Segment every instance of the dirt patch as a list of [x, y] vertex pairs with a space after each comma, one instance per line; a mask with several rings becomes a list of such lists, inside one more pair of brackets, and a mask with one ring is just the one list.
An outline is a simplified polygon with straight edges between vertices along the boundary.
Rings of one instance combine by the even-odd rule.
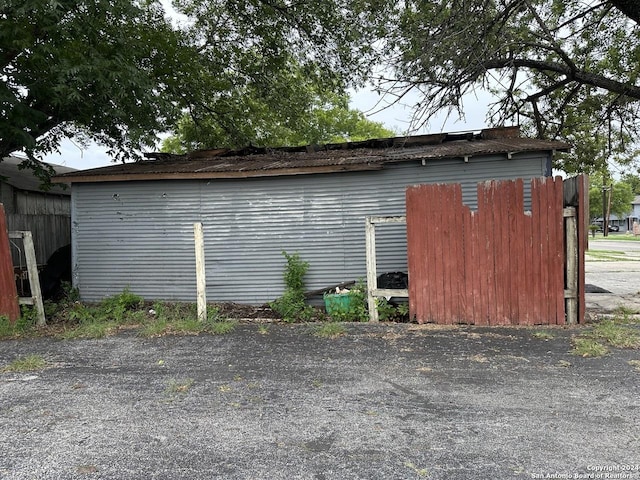
[[280, 316], [266, 304], [258, 306], [228, 302], [223, 303], [217, 303], [213, 305], [219, 312], [222, 317], [233, 319], [250, 319], [281, 320]]

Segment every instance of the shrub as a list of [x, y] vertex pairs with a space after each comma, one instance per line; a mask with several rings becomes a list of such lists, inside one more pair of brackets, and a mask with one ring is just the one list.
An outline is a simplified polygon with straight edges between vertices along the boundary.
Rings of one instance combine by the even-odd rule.
[[308, 320], [313, 316], [314, 310], [310, 305], [307, 305], [304, 293], [304, 277], [309, 267], [308, 262], [302, 261], [297, 253], [290, 255], [283, 251], [285, 257], [287, 262], [283, 275], [284, 282], [286, 287], [282, 296], [268, 305], [287, 322], [294, 322], [300, 320]]

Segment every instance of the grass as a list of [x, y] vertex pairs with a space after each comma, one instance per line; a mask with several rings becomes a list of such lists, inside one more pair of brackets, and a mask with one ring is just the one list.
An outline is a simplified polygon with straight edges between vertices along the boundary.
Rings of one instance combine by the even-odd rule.
[[544, 340], [547, 341], [552, 339], [556, 337], [550, 332], [546, 331], [537, 331], [533, 333], [533, 337], [540, 340]]
[[573, 346], [571, 353], [574, 355], [585, 357], [601, 357], [609, 353], [609, 349], [598, 341], [590, 338], [577, 337], [572, 340]]
[[86, 304], [78, 301], [78, 292], [69, 288], [64, 299], [57, 303], [47, 303], [45, 307], [49, 324], [46, 328], [36, 328], [34, 315], [30, 309], [24, 309], [22, 317], [16, 322], [11, 324], [6, 317], [0, 317], [0, 339], [22, 337], [37, 334], [47, 334], [66, 340], [85, 338], [102, 338], [115, 334], [124, 328], [137, 329], [140, 336], [151, 337], [169, 334], [195, 334], [206, 333], [214, 335], [227, 334], [234, 330], [236, 323], [221, 317], [218, 308], [209, 305], [207, 320], [200, 322], [197, 317], [197, 309], [195, 304], [183, 303], [155, 302], [150, 309], [142, 298], [126, 289], [121, 293], [107, 298], [96, 304]]
[[609, 353], [610, 348], [640, 349], [640, 332], [635, 328], [629, 325], [629, 321], [628, 317], [622, 316], [617, 316], [612, 319], [606, 319], [599, 322], [591, 328], [573, 339], [573, 354], [585, 357], [600, 357]]
[[334, 339], [346, 334], [346, 328], [341, 323], [333, 322], [329, 322], [318, 325], [314, 329], [314, 335], [323, 338], [327, 338]]
[[0, 339], [18, 338], [19, 337], [31, 335], [36, 330], [35, 319], [29, 315], [24, 315], [14, 322], [10, 322], [7, 316], [0, 316]]
[[589, 250], [585, 252], [587, 259], [591, 261], [640, 261], [640, 258], [636, 257], [632, 257], [628, 256], [625, 252], [616, 251], [612, 250]]
[[597, 233], [595, 237], [589, 236], [589, 242], [593, 241], [598, 242], [599, 240], [616, 241], [635, 241], [640, 242], [640, 236], [638, 237], [630, 235], [611, 234], [605, 238], [602, 233]]
[[188, 392], [191, 388], [195, 379], [189, 378], [183, 380], [179, 380], [171, 379], [168, 384], [166, 391], [171, 394], [183, 394]]
[[1, 370], [3, 372], [27, 372], [36, 371], [44, 369], [47, 365], [46, 361], [42, 356], [32, 354], [24, 357], [19, 358], [15, 360]]

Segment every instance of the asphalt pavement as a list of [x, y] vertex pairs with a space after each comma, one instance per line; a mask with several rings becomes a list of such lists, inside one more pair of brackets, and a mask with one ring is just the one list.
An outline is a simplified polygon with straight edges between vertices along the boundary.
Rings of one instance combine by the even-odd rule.
[[[586, 256], [585, 273], [585, 282], [588, 287], [586, 297], [587, 310], [592, 316], [602, 313], [611, 313], [621, 306], [640, 312], [640, 242], [623, 240], [625, 234], [611, 234], [613, 240], [600, 239], [589, 242], [589, 251]], [[600, 293], [589, 293], [594, 290]]]
[[[640, 478], [640, 352], [621, 349], [599, 359], [580, 358], [570, 354], [571, 338], [580, 328], [520, 328], [440, 327], [403, 324], [349, 324], [345, 335], [332, 340], [315, 336], [310, 325], [270, 325], [266, 333], [255, 324], [242, 324], [228, 335], [140, 338], [130, 331], [102, 340], [60, 341], [48, 338], [0, 341], [0, 368], [25, 355], [40, 355], [49, 366], [40, 372], [0, 373], [0, 477], [4, 480], [51, 479], [425, 479], [594, 478]], [[619, 476], [590, 476], [605, 472]]]

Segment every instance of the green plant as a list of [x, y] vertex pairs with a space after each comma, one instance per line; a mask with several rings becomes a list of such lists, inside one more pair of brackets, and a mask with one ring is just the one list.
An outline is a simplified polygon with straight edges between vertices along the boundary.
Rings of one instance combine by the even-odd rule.
[[197, 305], [190, 303], [175, 303], [155, 302], [152, 306], [149, 312], [141, 322], [143, 326], [138, 333], [142, 336], [159, 336], [170, 332], [175, 333], [186, 333], [195, 334], [205, 332], [215, 335], [230, 333], [235, 327], [235, 323], [222, 318], [219, 309], [214, 306], [208, 306], [207, 311], [207, 319], [201, 322], [197, 317]]
[[33, 354], [24, 357], [18, 358], [2, 369], [2, 372], [22, 372], [35, 371], [43, 369], [47, 364], [45, 359], [38, 355]]
[[550, 340], [554, 338], [554, 336], [551, 332], [545, 331], [537, 331], [533, 333], [533, 337], [542, 340]]
[[599, 340], [611, 346], [619, 348], [640, 348], [640, 336], [636, 330], [627, 326], [621, 325], [612, 320], [603, 320], [595, 326], [591, 332], [584, 335], [590, 338]]
[[341, 323], [333, 322], [329, 322], [318, 325], [314, 329], [314, 335], [323, 338], [329, 338], [333, 339], [343, 335], [346, 333], [346, 329]]
[[591, 338], [577, 337], [572, 340], [573, 345], [572, 354], [584, 357], [600, 357], [606, 355], [609, 351], [609, 349], [601, 343]]
[[337, 308], [329, 314], [333, 321], [351, 322], [358, 321], [367, 321], [369, 317], [367, 307], [367, 290], [363, 280], [361, 278], [352, 289], [343, 295], [348, 296], [348, 301], [344, 303], [344, 308]]
[[170, 380], [167, 387], [167, 392], [173, 394], [185, 393], [189, 391], [192, 386], [195, 380], [191, 378], [185, 379], [180, 381], [173, 379]]
[[135, 316], [135, 310], [143, 305], [143, 298], [134, 294], [126, 287], [122, 293], [104, 299], [98, 306], [97, 314], [100, 318], [114, 321], [120, 324], [129, 322], [135, 320], [130, 317]]
[[283, 275], [285, 286], [285, 291], [281, 297], [269, 303], [269, 306], [287, 322], [293, 322], [301, 320], [305, 321], [312, 318], [314, 311], [313, 307], [307, 304], [304, 292], [304, 277], [309, 267], [308, 262], [302, 261], [297, 253], [290, 255], [284, 251], [281, 253], [285, 256], [287, 263]]

